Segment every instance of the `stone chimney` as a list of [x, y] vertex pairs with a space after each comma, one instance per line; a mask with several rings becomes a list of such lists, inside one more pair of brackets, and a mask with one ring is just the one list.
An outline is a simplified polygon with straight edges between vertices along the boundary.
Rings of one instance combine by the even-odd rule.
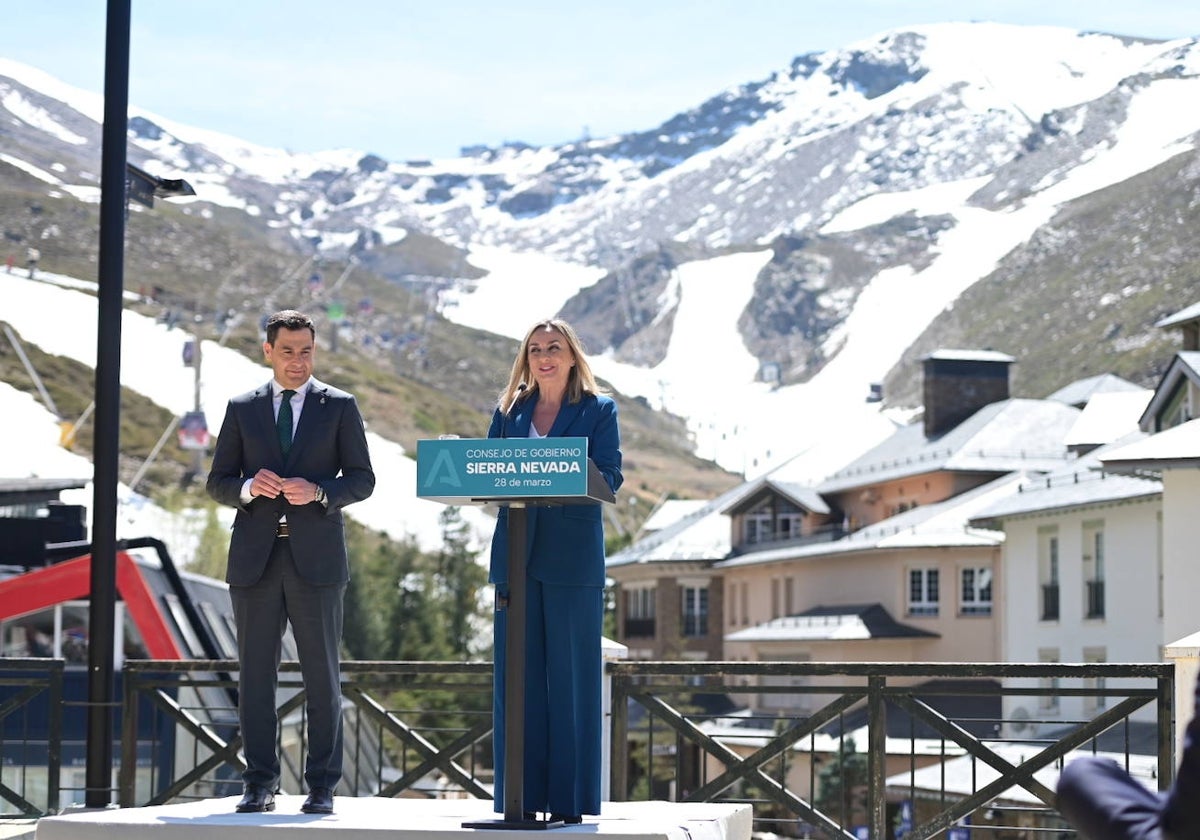
[[938, 350], [923, 358], [924, 372], [924, 425], [926, 438], [933, 438], [941, 435], [958, 425], [986, 405], [1009, 398], [1009, 367], [1016, 359], [1005, 354], [991, 351], [942, 350]]

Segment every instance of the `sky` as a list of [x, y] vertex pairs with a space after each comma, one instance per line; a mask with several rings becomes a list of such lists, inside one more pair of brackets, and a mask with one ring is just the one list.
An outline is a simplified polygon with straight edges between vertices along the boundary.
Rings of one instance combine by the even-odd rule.
[[[1066, 0], [1052, 4], [1041, 0], [905, 0], [843, 0], [834, 4], [794, 0], [610, 0], [586, 4], [528, 0], [500, 3], [472, 0], [132, 0], [129, 96], [131, 104], [181, 123], [222, 132], [262, 145], [302, 153], [349, 147], [396, 161], [456, 156], [463, 146], [521, 141], [541, 145], [650, 129], [728, 88], [764, 79], [804, 53], [843, 47], [885, 31], [915, 24], [971, 20], [1058, 26], [1166, 39], [1200, 35], [1200, 5], [1192, 0]], [[4, 31], [0, 56], [31, 65], [73, 86], [96, 93], [103, 92], [106, 3], [101, 0], [0, 0]]]

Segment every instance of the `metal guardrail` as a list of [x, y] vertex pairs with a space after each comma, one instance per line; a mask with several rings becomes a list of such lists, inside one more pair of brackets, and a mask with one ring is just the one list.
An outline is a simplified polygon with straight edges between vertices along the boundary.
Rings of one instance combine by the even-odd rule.
[[[1005, 836], [1006, 828], [1032, 836], [1069, 830], [1054, 811], [1053, 774], [1076, 751], [1108, 752], [1164, 790], [1172, 779], [1174, 667], [1167, 664], [1031, 664], [616, 661], [606, 664], [612, 707], [609, 799], [753, 802], [756, 830], [788, 836], [880, 840], [955, 837], [969, 819], [972, 837]], [[344, 662], [346, 773], [340, 792], [349, 795], [491, 798], [491, 663]], [[122, 807], [239, 794], [242, 767], [236, 715], [235, 661], [127, 661], [121, 673], [123, 696], [115, 799]], [[0, 793], [9, 817], [58, 812], [63, 730], [72, 731], [81, 712], [62, 698], [62, 660], [13, 660], [0, 673], [5, 764]], [[280, 674], [281, 751], [286, 791], [300, 792], [304, 751], [304, 695], [296, 662], [284, 662]], [[14, 715], [19, 708], [41, 708], [48, 719], [23, 745]], [[40, 769], [44, 791], [20, 784], [16, 772], [33, 778]], [[1017, 704], [1036, 713], [1011, 714]]]
[[[4, 698], [0, 705], [0, 760], [2, 767], [0, 774], [0, 818], [35, 817], [59, 811], [60, 805], [64, 700], [63, 681], [64, 661], [60, 659], [24, 658], [4, 658], [0, 663], [0, 692]], [[44, 767], [45, 771], [30, 777], [27, 767]]]
[[[1070, 830], [1056, 813], [1053, 785], [1037, 777], [1056, 770], [1070, 753], [1080, 749], [1118, 753], [1130, 767], [1135, 729], [1148, 727], [1153, 750], [1151, 775], [1164, 790], [1172, 780], [1172, 715], [1174, 672], [1172, 665], [717, 662], [612, 662], [613, 722], [612, 799], [669, 797], [681, 801], [753, 801], [756, 829], [795, 836], [895, 838], [914, 840], [943, 836], [969, 819], [973, 829], [1025, 832], [1015, 836]], [[979, 717], [979, 699], [1050, 698], [1093, 708], [1087, 716], [1005, 719], [997, 701], [995, 716]], [[952, 779], [952, 763], [964, 766], [966, 781]], [[1143, 725], [1138, 727], [1132, 717], [1142, 709]]]
[[[490, 777], [492, 663], [343, 661], [342, 665], [343, 721], [345, 742], [344, 775], [340, 790], [349, 795], [397, 796], [408, 793], [430, 796], [456, 795], [491, 798]], [[128, 660], [123, 670], [125, 696], [117, 800], [122, 807], [241, 793], [243, 764], [237, 722], [237, 661], [225, 660]], [[279, 677], [280, 752], [285, 792], [302, 791], [305, 748], [305, 698], [298, 661], [283, 661]], [[129, 734], [155, 732], [150, 739]]]

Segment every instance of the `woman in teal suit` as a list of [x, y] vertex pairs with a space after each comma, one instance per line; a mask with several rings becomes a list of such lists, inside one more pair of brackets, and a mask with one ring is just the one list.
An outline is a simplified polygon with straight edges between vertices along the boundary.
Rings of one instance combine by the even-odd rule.
[[[578, 824], [584, 815], [600, 813], [601, 771], [601, 638], [605, 577], [604, 532], [600, 504], [534, 506], [527, 509], [526, 642], [523, 800], [525, 813], [547, 812], [551, 819]], [[561, 318], [537, 322], [527, 333], [491, 422], [489, 438], [587, 437], [589, 455], [615, 493], [623, 481], [616, 403], [600, 392], [575, 331]], [[495, 621], [494, 733], [496, 778], [494, 802], [497, 812], [503, 811], [505, 641], [507, 621], [508, 559], [508, 509], [501, 508], [492, 541], [490, 579], [498, 591]]]

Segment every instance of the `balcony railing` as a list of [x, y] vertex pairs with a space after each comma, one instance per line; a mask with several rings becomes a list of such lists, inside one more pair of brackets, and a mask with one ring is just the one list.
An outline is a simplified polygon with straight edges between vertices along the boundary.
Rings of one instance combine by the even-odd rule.
[[[939, 837], [965, 817], [976, 827], [1051, 836], [1067, 828], [1055, 812], [1052, 773], [1077, 752], [1108, 752], [1165, 790], [1173, 777], [1172, 730], [1173, 666], [1162, 664], [1020, 664], [617, 661], [606, 663], [611, 713], [607, 800], [752, 801], [756, 830], [797, 837], [853, 838], [862, 831], [882, 840], [902, 812], [911, 815], [905, 840]], [[346, 742], [345, 795], [491, 798], [491, 663], [345, 662], [343, 666]], [[122, 671], [123, 698], [116, 802], [129, 807], [229, 795], [240, 791], [241, 758], [233, 692], [235, 662], [129, 660]], [[294, 661], [282, 665], [280, 700], [285, 791], [301, 792], [304, 695]], [[61, 754], [58, 742], [28, 748], [18, 775], [5, 766], [2, 795], [31, 803], [7, 812], [52, 813], [59, 805], [36, 785], [22, 790], [14, 780], [47, 779], [45, 761]], [[62, 725], [50, 738], [84, 730], [83, 709], [64, 705]], [[1041, 697], [1059, 698], [1056, 710], [1040, 710]], [[35, 660], [51, 672], [56, 660]], [[6, 750], [19, 741], [9, 733]]]
[[1090, 580], [1086, 582], [1087, 618], [1103, 618], [1105, 615], [1105, 585], [1103, 580]]
[[655, 618], [627, 618], [624, 622], [624, 634], [622, 638], [628, 639], [641, 638], [654, 638], [656, 630], [656, 622]]
[[1059, 619], [1059, 584], [1042, 584], [1042, 601], [1041, 620], [1046, 621], [1055, 621]]
[[752, 540], [743, 538], [731, 547], [731, 556], [737, 556], [747, 553], [785, 547], [797, 547], [812, 544], [836, 541], [846, 536], [848, 532], [841, 524], [832, 524], [816, 528], [811, 533], [786, 537], [777, 537], [773, 535], [761, 535]]

